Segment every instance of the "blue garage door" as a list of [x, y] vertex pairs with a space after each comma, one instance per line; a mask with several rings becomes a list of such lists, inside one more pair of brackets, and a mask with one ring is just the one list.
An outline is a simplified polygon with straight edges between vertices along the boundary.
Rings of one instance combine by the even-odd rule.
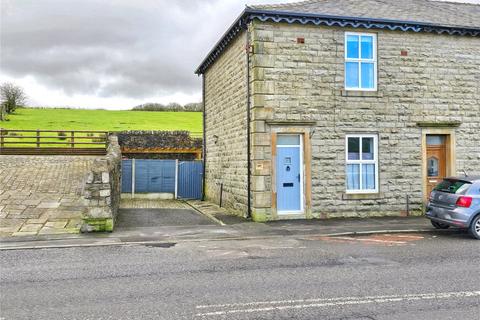
[[203, 165], [202, 161], [180, 161], [178, 164], [178, 197], [185, 199], [202, 199], [202, 183]]
[[135, 162], [135, 167], [132, 171], [132, 160], [123, 160], [122, 165], [122, 192], [132, 192], [132, 173], [134, 170], [135, 180], [135, 193], [175, 193], [175, 176], [176, 160], [143, 160], [137, 159]]
[[[128, 159], [122, 161], [122, 192], [125, 193], [160, 193], [169, 193], [176, 194], [178, 198], [187, 199], [202, 199], [202, 183], [203, 165], [202, 161], [186, 161], [166, 160], [154, 160], [138, 159], [134, 160]], [[132, 176], [135, 181], [132, 185]]]
[[131, 193], [132, 191], [132, 161], [133, 160], [130, 159], [126, 160], [122, 160], [122, 174], [121, 179], [122, 189], [122, 193]]

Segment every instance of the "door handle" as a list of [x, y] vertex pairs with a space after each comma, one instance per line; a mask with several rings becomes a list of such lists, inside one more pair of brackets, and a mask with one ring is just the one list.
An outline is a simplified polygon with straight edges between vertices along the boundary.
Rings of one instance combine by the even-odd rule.
[[300, 174], [298, 174], [297, 179], [298, 177], [298, 182], [300, 182], [300, 177], [301, 179]]

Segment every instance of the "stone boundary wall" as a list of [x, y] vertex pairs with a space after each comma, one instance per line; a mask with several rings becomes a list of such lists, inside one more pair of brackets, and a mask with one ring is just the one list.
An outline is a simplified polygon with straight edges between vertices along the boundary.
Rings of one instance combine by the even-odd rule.
[[202, 139], [194, 135], [193, 138], [189, 131], [123, 131], [114, 133], [118, 138], [122, 153], [124, 158], [147, 159], [170, 159], [189, 160], [200, 159], [202, 152]]
[[164, 148], [187, 149], [202, 148], [202, 139], [200, 138], [191, 137], [190, 132], [186, 131], [124, 131], [120, 132], [114, 133], [118, 138], [119, 145], [123, 148], [146, 148], [144, 149], [153, 148]]
[[120, 201], [121, 185], [121, 152], [117, 137], [112, 135], [109, 138], [109, 144], [106, 156], [95, 159], [91, 170], [87, 176], [83, 196], [86, 209], [81, 230], [82, 232], [103, 231], [113, 231], [114, 226], [118, 211]]

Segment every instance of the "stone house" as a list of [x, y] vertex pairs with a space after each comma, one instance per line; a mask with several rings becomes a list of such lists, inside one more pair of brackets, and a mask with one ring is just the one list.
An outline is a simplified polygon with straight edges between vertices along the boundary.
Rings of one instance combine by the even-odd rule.
[[313, 0], [289, 4], [246, 7], [195, 71], [203, 76], [204, 118], [205, 198], [218, 202], [221, 196], [223, 204], [239, 214], [250, 215], [257, 221], [302, 218], [397, 216], [421, 213], [430, 190], [443, 177], [465, 172], [480, 174], [480, 5], [424, 0]]

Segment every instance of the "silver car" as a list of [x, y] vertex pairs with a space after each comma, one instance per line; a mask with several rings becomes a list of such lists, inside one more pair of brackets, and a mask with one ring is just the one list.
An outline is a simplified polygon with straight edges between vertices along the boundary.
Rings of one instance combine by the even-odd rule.
[[470, 234], [475, 238], [480, 240], [480, 176], [468, 176], [464, 177], [452, 177], [446, 178], [434, 188], [430, 195], [425, 216], [430, 219], [433, 226], [438, 229], [446, 229], [451, 226], [468, 229]]

